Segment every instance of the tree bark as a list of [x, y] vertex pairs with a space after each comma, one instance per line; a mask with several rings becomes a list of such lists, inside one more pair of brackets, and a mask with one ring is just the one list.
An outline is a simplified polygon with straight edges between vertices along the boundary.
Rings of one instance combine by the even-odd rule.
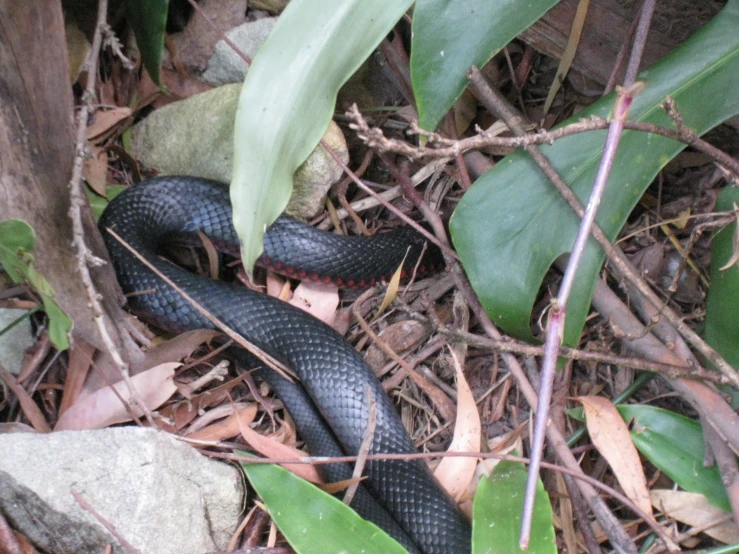
[[[74, 107], [69, 72], [63, 16], [59, 0], [0, 0], [0, 220], [13, 218], [24, 220], [36, 231], [35, 265], [54, 288], [58, 304], [70, 317], [74, 324], [73, 334], [100, 348], [102, 344], [80, 276], [72, 243], [72, 228], [69, 216], [70, 201], [68, 188], [75, 154], [73, 113]], [[109, 321], [121, 322], [123, 317], [119, 301], [121, 297], [110, 263], [93, 270], [93, 278], [103, 299], [103, 306]], [[87, 242], [94, 254], [107, 261], [107, 254], [89, 208], [83, 213]], [[130, 352], [131, 340], [114, 330], [123, 326], [107, 324], [117, 345], [125, 344], [124, 353]]]

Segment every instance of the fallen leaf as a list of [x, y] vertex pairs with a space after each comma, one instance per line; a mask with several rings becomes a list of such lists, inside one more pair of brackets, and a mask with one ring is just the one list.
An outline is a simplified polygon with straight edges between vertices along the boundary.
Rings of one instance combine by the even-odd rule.
[[293, 297], [288, 303], [307, 312], [332, 327], [336, 315], [336, 311], [339, 302], [338, 287], [334, 285], [304, 281], [294, 290]]
[[106, 111], [100, 110], [95, 113], [95, 118], [92, 124], [87, 127], [86, 132], [87, 139], [93, 142], [98, 143], [107, 138], [118, 123], [131, 116], [132, 110], [127, 107], [117, 107]]
[[625, 493], [632, 501], [648, 514], [652, 514], [647, 483], [638, 453], [631, 439], [628, 427], [611, 401], [603, 397], [595, 396], [582, 396], [577, 398], [583, 405], [588, 431], [592, 441], [595, 446], [608, 462]]
[[[480, 452], [481, 442], [481, 423], [474, 397], [468, 385], [461, 367], [456, 355], [451, 351], [457, 375], [457, 415], [453, 440], [447, 451], [452, 452]], [[437, 467], [434, 474], [446, 490], [457, 500], [461, 497], [474, 477], [478, 459], [474, 457], [445, 457]]]
[[284, 301], [289, 301], [292, 290], [291, 292], [289, 280], [271, 271], [267, 272], [266, 285], [266, 295], [278, 298]]
[[[129, 411], [119, 398], [126, 402], [130, 401], [130, 393], [125, 383], [121, 381], [109, 387], [103, 388], [74, 403], [58, 420], [55, 430], [80, 430], [99, 429], [130, 420]], [[183, 364], [177, 363], [165, 363], [131, 377], [131, 382], [148, 408], [153, 411], [171, 397], [177, 390], [173, 380], [175, 370]], [[138, 417], [144, 414], [138, 409], [131, 405], [130, 410]]]
[[83, 168], [83, 176], [88, 185], [99, 195], [105, 197], [106, 193], [108, 162], [108, 156], [106, 150], [98, 146], [93, 145], [89, 145], [91, 157], [85, 158]]
[[690, 220], [691, 214], [691, 208], [689, 207], [679, 213], [677, 217], [673, 220], [672, 224], [677, 228], [683, 231], [687, 226]]
[[[246, 378], [246, 373], [214, 388], [208, 390], [196, 395], [189, 399], [185, 399], [169, 405], [160, 411], [160, 416], [164, 419], [159, 424], [162, 428], [171, 432], [179, 432], [184, 426], [188, 424], [204, 410], [220, 403], [226, 398], [231, 389], [232, 389]], [[171, 422], [171, 425], [166, 424], [167, 421]]]
[[734, 233], [733, 238], [733, 244], [732, 255], [728, 261], [720, 268], [721, 271], [725, 271], [735, 264], [739, 263], [739, 206], [735, 203], [733, 203], [734, 214], [737, 220], [734, 225], [735, 225]]
[[[306, 453], [278, 442], [268, 437], [262, 435], [250, 428], [248, 423], [236, 414], [241, 434], [247, 443], [255, 450], [267, 458], [296, 458], [307, 457]], [[323, 482], [314, 465], [306, 464], [279, 464], [289, 471], [312, 483], [322, 484]]]
[[86, 35], [81, 31], [76, 23], [71, 20], [65, 23], [65, 31], [70, 73], [70, 84], [74, 84], [77, 80], [83, 68], [85, 60], [91, 48], [91, 44], [87, 39]]
[[[703, 529], [703, 533], [725, 544], [739, 544], [739, 528], [732, 519], [725, 520], [729, 514], [711, 504], [703, 494], [682, 491], [657, 489], [650, 491], [650, 499], [654, 508], [683, 523]], [[715, 525], [705, 528], [713, 522], [720, 522]]]
[[577, 51], [588, 11], [590, 0], [579, 0], [577, 8], [572, 24], [565, 48], [560, 58], [560, 63], [543, 108], [543, 113], [547, 114], [570, 68]]
[[22, 411], [36, 431], [46, 433], [52, 431], [40, 409], [22, 385], [16, 381], [15, 376], [0, 366], [0, 379], [15, 395], [19, 402]]
[[68, 408], [78, 399], [92, 366], [93, 356], [95, 352], [95, 348], [87, 343], [78, 336], [69, 351], [69, 356], [63, 394], [59, 409], [59, 416], [65, 413]]
[[407, 256], [407, 252], [399, 266], [393, 274], [388, 284], [388, 286], [382, 301], [373, 319], [373, 321], [380, 317], [396, 297], [399, 289], [400, 281], [402, 274], [402, 270]]
[[143, 359], [132, 364], [131, 373], [136, 374], [151, 367], [175, 360], [181, 360], [189, 356], [202, 344], [210, 341], [222, 333], [214, 330], [202, 329], [188, 331], [174, 337], [148, 350], [144, 355]]
[[257, 404], [249, 404], [251, 405], [241, 407], [233, 414], [223, 419], [204, 428], [187, 435], [187, 439], [207, 441], [219, 441], [229, 439], [239, 435], [240, 431], [240, 427], [239, 418], [241, 418], [241, 424], [248, 425], [255, 420], [257, 412]]
[[[400, 354], [407, 352], [425, 343], [431, 334], [431, 330], [429, 326], [421, 322], [413, 320], [401, 320], [393, 323], [381, 331], [378, 335], [392, 350]], [[376, 344], [371, 344], [367, 350], [366, 359], [369, 364], [375, 371], [378, 375], [383, 366], [389, 358], [385, 352]]]

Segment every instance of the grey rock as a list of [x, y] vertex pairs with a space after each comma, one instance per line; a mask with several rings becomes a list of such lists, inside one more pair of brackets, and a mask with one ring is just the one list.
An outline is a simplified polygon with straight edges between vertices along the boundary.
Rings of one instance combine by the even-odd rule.
[[204, 457], [188, 445], [165, 433], [150, 429], [126, 427], [92, 431], [69, 431], [46, 434], [18, 433], [0, 434], [0, 510], [13, 527], [28, 537], [38, 549], [57, 554], [99, 554], [107, 544], [112, 544], [116, 553], [127, 552], [91, 513], [81, 508], [72, 493], [76, 492], [103, 518], [114, 526], [120, 536], [143, 554], [196, 554], [225, 548], [231, 534], [237, 526], [243, 498], [242, 480], [238, 471], [230, 466]]
[[131, 142], [131, 154], [145, 166], [157, 170], [164, 175], [187, 175], [213, 179], [223, 182], [230, 182], [233, 162], [233, 139], [234, 121], [241, 85], [236, 84], [223, 86], [159, 108], [133, 127]]
[[[20, 372], [23, 363], [25, 350], [34, 344], [34, 341], [31, 330], [31, 324], [30, 319], [26, 318], [5, 333], [0, 336], [0, 365], [10, 372], [16, 375]], [[20, 317], [27, 313], [27, 310], [19, 309], [0, 309], [0, 332], [15, 321]]]
[[[343, 169], [323, 147], [319, 144], [295, 173], [293, 181], [294, 188], [286, 210], [290, 214], [303, 219], [310, 219], [321, 213], [324, 207], [325, 198], [332, 184], [338, 181], [343, 173]], [[323, 141], [336, 152], [344, 164], [348, 164], [349, 160], [348, 148], [342, 130], [335, 122], [331, 121], [323, 137]]]
[[[132, 128], [131, 154], [144, 165], [157, 170], [163, 175], [186, 175], [208, 178], [223, 182], [230, 182], [232, 174], [234, 120], [241, 88], [240, 83], [223, 86], [159, 108]], [[319, 144], [295, 174], [295, 192], [286, 211], [305, 218], [313, 217], [322, 207], [325, 196], [329, 188], [342, 175], [342, 169]], [[332, 121], [324, 139], [340, 156], [344, 163], [348, 163], [348, 150], [343, 134], [337, 125]]]
[[[216, 44], [215, 51], [208, 62], [208, 67], [201, 77], [204, 81], [217, 86], [232, 83], [242, 83], [249, 67], [246, 61], [228, 44], [223, 39]], [[267, 38], [278, 18], [264, 18], [258, 20], [245, 23], [226, 32], [226, 37], [246, 56], [252, 60], [258, 50]]]

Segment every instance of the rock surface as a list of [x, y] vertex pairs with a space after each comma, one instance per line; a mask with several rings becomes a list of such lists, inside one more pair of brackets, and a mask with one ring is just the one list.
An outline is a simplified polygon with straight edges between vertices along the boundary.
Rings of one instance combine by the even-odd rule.
[[[216, 44], [215, 51], [208, 62], [208, 67], [201, 77], [204, 81], [217, 86], [232, 83], [242, 83], [248, 70], [249, 66], [242, 56], [222, 39]], [[251, 59], [255, 56], [258, 50], [265, 41], [277, 21], [277, 18], [265, 18], [245, 23], [226, 32], [226, 37], [235, 44], [242, 54]]]
[[[133, 128], [131, 147], [131, 152], [143, 165], [157, 170], [163, 175], [184, 175], [204, 177], [230, 183], [233, 163], [234, 121], [241, 87], [240, 83], [223, 86], [159, 108]], [[319, 145], [295, 174], [295, 191], [286, 211], [304, 218], [313, 217], [322, 207], [325, 195], [332, 184], [340, 178], [343, 169]], [[348, 163], [348, 150], [342, 131], [332, 121], [323, 139], [336, 151], [344, 162]]]
[[91, 513], [82, 509], [73, 495], [74, 490], [98, 514], [115, 527], [118, 534], [142, 554], [199, 554], [224, 548], [237, 525], [243, 498], [241, 474], [233, 467], [204, 457], [191, 447], [162, 432], [133, 427], [91, 431], [71, 431], [46, 434], [18, 433], [0, 435], [0, 511], [15, 529], [24, 534], [41, 550], [58, 554], [99, 554], [107, 544], [112, 544], [116, 553], [127, 552]]
[[[31, 324], [30, 319], [26, 318], [9, 330], [0, 336], [0, 365], [10, 372], [16, 375], [20, 372], [23, 363], [25, 350], [35, 343], [31, 330]], [[28, 312], [28, 310], [20, 309], [0, 309], [0, 332], [19, 318]]]

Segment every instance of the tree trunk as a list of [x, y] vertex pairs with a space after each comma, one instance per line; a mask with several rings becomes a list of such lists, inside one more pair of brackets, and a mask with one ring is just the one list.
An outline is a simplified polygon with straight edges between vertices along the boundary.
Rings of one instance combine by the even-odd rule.
[[[103, 347], [81, 279], [72, 242], [72, 228], [69, 216], [70, 201], [68, 188], [75, 156], [73, 107], [62, 9], [59, 0], [0, 0], [0, 220], [13, 218], [24, 220], [36, 231], [35, 265], [54, 288], [57, 302], [74, 322], [74, 334], [99, 348]], [[123, 315], [119, 307], [120, 294], [110, 263], [91, 271], [108, 317], [119, 323]], [[87, 242], [96, 256], [109, 260], [89, 209], [83, 214]], [[122, 340], [116, 329], [122, 326], [108, 324], [111, 334], [117, 343], [132, 344], [127, 337]]]

